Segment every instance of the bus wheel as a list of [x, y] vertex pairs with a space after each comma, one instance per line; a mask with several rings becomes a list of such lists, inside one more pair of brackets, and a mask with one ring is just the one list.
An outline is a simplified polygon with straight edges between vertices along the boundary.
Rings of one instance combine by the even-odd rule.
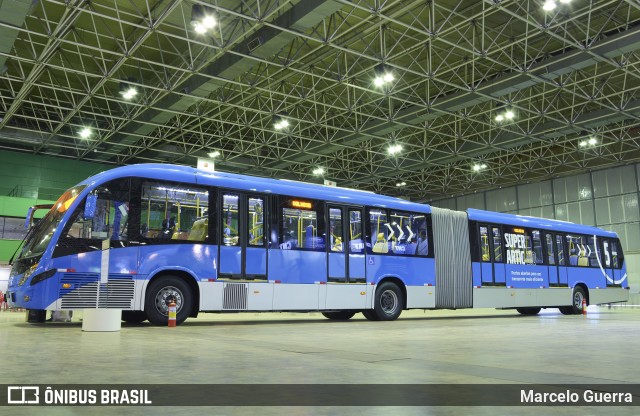
[[144, 311], [122, 311], [122, 315], [121, 320], [128, 323], [140, 323], [146, 320], [147, 320], [147, 316]]
[[190, 287], [184, 280], [174, 276], [163, 276], [153, 281], [147, 289], [145, 301], [145, 312], [148, 319], [151, 323], [159, 326], [168, 324], [168, 309], [169, 303], [173, 300], [176, 304], [176, 325], [184, 322], [191, 312], [193, 299], [192, 291]]
[[364, 315], [367, 320], [373, 321], [377, 321], [379, 320], [374, 310], [373, 309], [369, 309], [367, 310], [363, 310], [362, 313]]
[[352, 318], [355, 314], [355, 312], [347, 311], [338, 311], [334, 312], [323, 312], [322, 315], [327, 318], [331, 320], [348, 320]]
[[576, 286], [573, 291], [572, 304], [571, 306], [564, 306], [559, 308], [560, 312], [565, 315], [582, 314], [582, 303], [585, 298], [586, 300], [586, 295], [584, 290], [581, 286]]
[[391, 282], [385, 282], [377, 288], [374, 300], [374, 310], [362, 311], [366, 318], [371, 319], [366, 315], [370, 313], [377, 318], [374, 320], [387, 321], [391, 321], [396, 319], [400, 316], [404, 302], [402, 291], [400, 289], [397, 285]]
[[523, 315], [537, 315], [541, 310], [541, 308], [537, 307], [528, 307], [524, 308], [516, 308], [517, 312]]

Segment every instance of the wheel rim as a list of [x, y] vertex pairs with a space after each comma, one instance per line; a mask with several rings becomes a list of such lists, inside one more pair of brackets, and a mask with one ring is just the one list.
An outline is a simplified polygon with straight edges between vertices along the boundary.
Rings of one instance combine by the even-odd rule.
[[176, 312], [180, 311], [182, 306], [183, 300], [183, 295], [181, 291], [177, 288], [173, 286], [164, 287], [157, 292], [155, 299], [155, 306], [158, 312], [163, 315], [168, 315], [168, 306], [172, 298], [176, 304]]
[[381, 294], [380, 299], [380, 304], [381, 308], [385, 314], [390, 315], [394, 314], [398, 307], [398, 298], [395, 292], [391, 290], [386, 290]]
[[574, 304], [576, 308], [581, 309], [582, 307], [582, 302], [584, 298], [583, 294], [580, 292], [575, 292], [574, 295]]

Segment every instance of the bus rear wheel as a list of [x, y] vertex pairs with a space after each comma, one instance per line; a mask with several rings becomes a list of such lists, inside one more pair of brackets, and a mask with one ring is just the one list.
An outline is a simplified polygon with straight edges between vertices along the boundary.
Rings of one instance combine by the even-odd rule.
[[374, 299], [374, 308], [369, 310], [364, 310], [363, 315], [368, 319], [374, 321], [389, 321], [396, 320], [401, 314], [404, 303], [404, 298], [401, 290], [395, 283], [389, 282], [385, 282], [377, 288]]
[[148, 287], [146, 292], [145, 303], [145, 313], [148, 319], [151, 323], [159, 326], [168, 324], [168, 310], [170, 302], [173, 300], [176, 305], [176, 325], [184, 322], [191, 312], [193, 304], [193, 295], [190, 286], [182, 279], [175, 276], [162, 276], [152, 281]]
[[586, 295], [584, 290], [581, 286], [576, 286], [573, 291], [572, 302], [572, 306], [564, 306], [559, 308], [560, 312], [565, 315], [582, 314], [582, 304], [583, 300], [586, 300]]
[[146, 320], [147, 320], [147, 316], [144, 311], [129, 311], [123, 310], [121, 320], [128, 323], [140, 323]]
[[516, 308], [517, 312], [523, 315], [537, 315], [541, 310], [541, 308], [537, 307], [528, 307], [524, 308]]
[[345, 321], [351, 319], [355, 314], [355, 312], [347, 311], [336, 311], [334, 312], [323, 312], [322, 315], [327, 318], [331, 320], [343, 320]]

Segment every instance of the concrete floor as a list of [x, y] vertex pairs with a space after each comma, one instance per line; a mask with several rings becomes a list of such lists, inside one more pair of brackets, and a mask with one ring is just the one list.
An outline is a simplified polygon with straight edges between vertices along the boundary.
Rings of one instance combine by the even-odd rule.
[[[307, 314], [204, 314], [176, 328], [154, 327], [148, 324], [126, 325], [117, 333], [82, 333], [79, 312], [71, 323], [26, 324], [23, 313], [0, 312], [0, 349], [3, 353], [2, 369], [5, 383], [17, 384], [104, 383], [153, 384], [182, 383], [319, 383], [448, 383], [487, 384], [528, 383], [576, 384], [640, 383], [640, 365], [637, 354], [640, 343], [640, 309], [589, 307], [588, 316], [563, 316], [556, 309], [544, 310], [539, 316], [523, 317], [512, 311], [489, 310], [433, 311], [405, 311], [396, 322], [368, 322], [360, 314], [348, 322], [332, 322], [315, 313]], [[637, 414], [636, 408], [608, 407], [593, 408], [457, 407], [347, 407], [300, 407], [132, 408], [83, 407], [27, 408], [12, 407], [5, 415], [38, 414], [135, 414], [216, 414], [331, 415], [336, 414], [433, 415], [560, 414]]]

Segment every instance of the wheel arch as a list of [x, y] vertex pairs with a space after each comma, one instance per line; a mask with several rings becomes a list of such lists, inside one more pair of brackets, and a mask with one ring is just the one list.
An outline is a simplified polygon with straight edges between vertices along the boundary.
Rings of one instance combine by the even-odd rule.
[[407, 309], [407, 291], [405, 283], [397, 276], [390, 275], [382, 277], [377, 283], [376, 289], [382, 284], [386, 282], [391, 282], [397, 285], [401, 291], [403, 296], [403, 302], [402, 309], [405, 310]]
[[151, 283], [165, 276], [173, 276], [179, 278], [187, 283], [191, 289], [194, 296], [192, 309], [188, 316], [191, 317], [197, 317], [199, 311], [200, 299], [200, 290], [195, 276], [189, 271], [182, 269], [164, 269], [155, 271], [147, 281], [142, 294], [142, 304], [144, 306], [148, 287]]
[[587, 286], [584, 282], [579, 282], [574, 285], [574, 289], [572, 291], [572, 304], [573, 302], [573, 293], [575, 289], [575, 288], [580, 287], [584, 292], [586, 300], [587, 305], [591, 304], [590, 303], [589, 294], [589, 290]]

